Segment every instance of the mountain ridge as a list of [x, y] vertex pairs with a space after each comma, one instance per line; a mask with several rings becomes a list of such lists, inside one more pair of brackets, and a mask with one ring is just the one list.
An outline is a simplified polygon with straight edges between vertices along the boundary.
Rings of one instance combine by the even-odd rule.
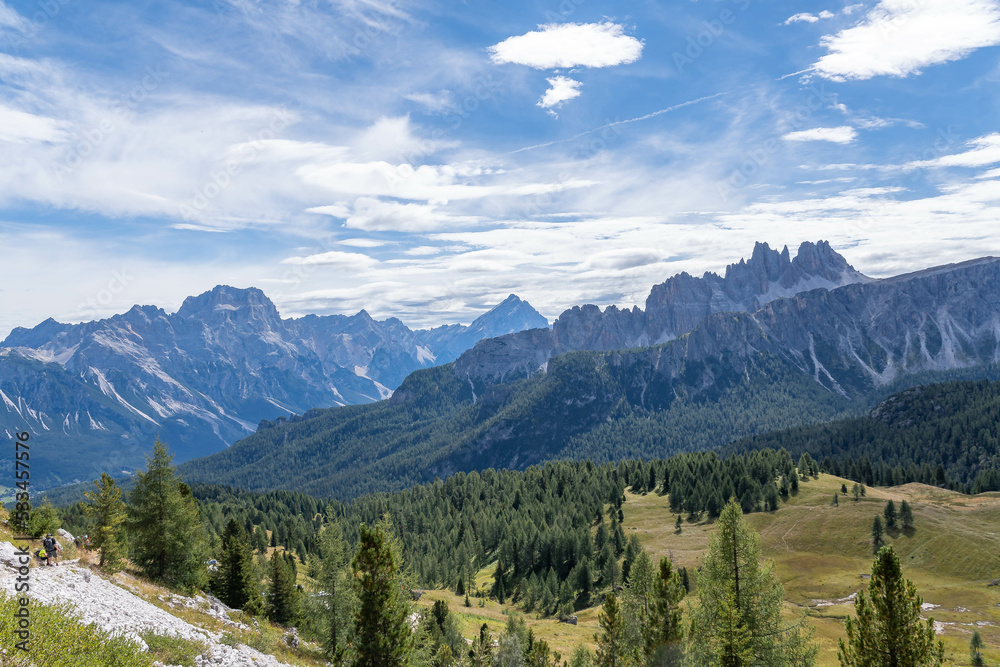
[[[451, 365], [412, 373], [388, 402], [345, 411], [329, 410], [251, 436], [222, 453], [184, 465], [194, 481], [221, 480], [249, 488], [280, 487], [294, 477], [295, 488], [348, 497], [361, 493], [398, 488], [464, 470], [526, 466], [564, 457], [600, 460], [634, 456], [650, 457], [717, 445], [767, 430], [857, 414], [892, 390], [904, 389], [914, 382], [992, 377], [1000, 360], [1000, 260], [982, 260], [898, 280], [855, 282], [830, 290], [820, 288], [767, 302], [753, 312], [718, 312], [707, 315], [693, 330], [659, 345], [621, 350], [571, 351], [547, 358], [535, 372], [505, 376], [468, 374], [462, 365], [498, 348], [501, 359], [512, 341], [551, 340], [545, 331], [534, 330], [480, 342]], [[538, 352], [526, 344], [515, 352], [523, 356]], [[277, 457], [293, 471], [277, 471]]]
[[[96, 460], [86, 463], [82, 453], [70, 453], [69, 460], [51, 459], [49, 484], [71, 481], [82, 464], [89, 474], [106, 467], [116, 472], [139, 465], [149, 440], [157, 436], [171, 442], [181, 461], [217, 450], [254, 431], [260, 421], [321, 407], [369, 402], [386, 399], [410, 371], [450, 361], [481, 336], [507, 332], [528, 325], [547, 326], [547, 320], [514, 294], [470, 324], [412, 331], [396, 318], [376, 322], [365, 310], [354, 316], [332, 315], [282, 319], [276, 307], [261, 289], [222, 285], [186, 299], [174, 314], [152, 305], [137, 305], [110, 318], [73, 325], [47, 319], [32, 329], [16, 328], [0, 345], [0, 423], [8, 434], [24, 430], [48, 438], [54, 450], [81, 449]], [[46, 478], [39, 474], [37, 482], [44, 487]]]
[[[459, 357], [455, 372], [467, 375], [473, 380], [482, 379], [492, 381], [527, 376], [543, 368], [546, 361], [557, 354], [579, 350], [608, 350], [650, 346], [669, 341], [691, 331], [711, 313], [752, 311], [773, 300], [813, 289], [832, 289], [849, 284], [872, 282], [871, 278], [857, 271], [825, 241], [802, 243], [793, 260], [786, 245], [781, 251], [771, 249], [767, 243], [757, 242], [749, 259], [728, 265], [723, 276], [708, 271], [699, 279], [684, 271], [651, 288], [643, 308], [620, 309], [612, 304], [603, 311], [596, 305], [576, 306], [565, 311], [554, 321], [550, 333], [524, 331], [482, 341]], [[475, 358], [481, 354], [487, 358], [484, 364]]]

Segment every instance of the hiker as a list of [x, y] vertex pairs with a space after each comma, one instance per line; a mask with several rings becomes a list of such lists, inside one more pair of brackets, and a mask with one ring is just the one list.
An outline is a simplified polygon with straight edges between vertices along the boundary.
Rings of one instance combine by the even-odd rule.
[[89, 534], [85, 534], [87, 535], [84, 535], [84, 548], [87, 552], [91, 550], [91, 542], [89, 538]]
[[53, 564], [58, 565], [58, 552], [59, 546], [52, 534], [48, 534], [43, 540], [42, 544], [48, 558], [47, 565], [52, 566]]
[[46, 552], [43, 548], [39, 548], [35, 553], [36, 557], [38, 558], [41, 563], [47, 564], [47, 556]]

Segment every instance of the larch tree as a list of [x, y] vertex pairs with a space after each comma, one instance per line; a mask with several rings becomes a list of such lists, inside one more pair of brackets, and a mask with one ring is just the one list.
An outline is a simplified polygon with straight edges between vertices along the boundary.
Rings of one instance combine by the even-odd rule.
[[973, 634], [970, 640], [970, 659], [973, 667], [983, 667], [985, 663], [982, 652], [984, 645], [980, 632], [977, 629]]
[[804, 628], [804, 618], [796, 623], [786, 624], [780, 616], [785, 590], [774, 573], [773, 562], [760, 563], [760, 537], [745, 521], [739, 504], [731, 499], [717, 521], [718, 530], [711, 538], [698, 582], [699, 602], [692, 610], [692, 621], [687, 643], [687, 654], [692, 665], [735, 667], [808, 666], [814, 664], [818, 648], [812, 641], [813, 630]]
[[943, 643], [935, 640], [933, 618], [923, 621], [920, 616], [922, 602], [913, 583], [903, 577], [899, 560], [892, 547], [883, 547], [875, 558], [867, 591], [862, 590], [855, 601], [856, 618], [845, 619], [847, 640], [840, 639], [838, 657], [842, 667], [935, 667], [942, 665], [944, 651]]
[[266, 614], [268, 619], [280, 625], [291, 625], [297, 617], [298, 605], [298, 592], [295, 582], [295, 576], [291, 566], [280, 552], [276, 550], [272, 554], [269, 565], [269, 583], [266, 603]]
[[877, 554], [880, 549], [884, 544], [884, 531], [881, 517], [875, 516], [873, 520], [871, 531], [871, 535], [873, 547], [873, 552]]
[[137, 474], [135, 485], [129, 497], [126, 522], [131, 558], [144, 574], [152, 579], [188, 589], [202, 587], [206, 579], [206, 537], [196, 502], [186, 484], [180, 481], [172, 464], [172, 457], [163, 443], [157, 440], [151, 455], [147, 457], [147, 469]]
[[884, 509], [883, 514], [885, 521], [885, 527], [888, 529], [895, 529], [897, 521], [899, 515], [894, 501], [890, 499], [887, 503]]
[[211, 576], [211, 586], [216, 595], [228, 606], [235, 609], [240, 609], [249, 614], [256, 616], [263, 612], [263, 600], [260, 593], [249, 539], [243, 526], [237, 523], [234, 519], [230, 519], [223, 531], [217, 569]]
[[629, 667], [635, 664], [626, 640], [626, 629], [622, 606], [614, 593], [607, 593], [599, 618], [601, 633], [594, 636], [597, 646], [595, 663], [596, 667]]
[[380, 527], [370, 528], [362, 523], [360, 527], [358, 549], [352, 564], [358, 601], [354, 621], [356, 658], [354, 667], [402, 667], [406, 665], [412, 642], [411, 631], [407, 622], [409, 603], [403, 596], [399, 580], [399, 567], [396, 556], [387, 537]]
[[125, 538], [123, 525], [127, 515], [121, 489], [108, 473], [102, 473], [101, 479], [94, 482], [98, 490], [84, 494], [89, 502], [84, 509], [85, 514], [95, 520], [95, 526], [91, 533], [91, 543], [100, 553], [99, 566], [113, 573], [122, 568], [125, 551]]
[[670, 560], [665, 557], [660, 559], [658, 571], [653, 580], [649, 618], [646, 630], [646, 653], [649, 658], [658, 653], [675, 653], [683, 635], [682, 622], [681, 602], [687, 594], [681, 575], [674, 569]]
[[901, 522], [904, 530], [912, 529], [914, 525], [914, 518], [911, 506], [909, 504], [906, 500], [903, 500], [900, 507], [899, 516]]
[[[323, 644], [324, 653], [334, 665], [343, 665], [352, 629], [351, 618], [356, 601], [353, 588], [348, 552], [339, 523], [332, 521], [324, 525], [321, 534], [321, 548], [322, 556], [318, 581], [325, 603], [325, 614]], [[328, 516], [332, 516], [332, 512], [328, 511]]]

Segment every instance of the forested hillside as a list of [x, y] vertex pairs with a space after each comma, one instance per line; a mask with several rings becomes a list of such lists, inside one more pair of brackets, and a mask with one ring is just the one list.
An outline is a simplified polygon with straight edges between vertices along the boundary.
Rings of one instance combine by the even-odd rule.
[[963, 381], [915, 387], [886, 399], [867, 415], [819, 425], [787, 429], [741, 440], [724, 449], [724, 453], [738, 453], [770, 447], [783, 447], [796, 457], [805, 451], [820, 461], [823, 470], [871, 485], [890, 486], [916, 481], [971, 493], [1000, 490], [1000, 381]]
[[[185, 478], [201, 483], [220, 483], [258, 490], [283, 488], [345, 499], [365, 493], [397, 490], [457, 472], [497, 468], [522, 469], [545, 461], [571, 458], [610, 461], [631, 458], [663, 458], [679, 452], [713, 449], [743, 437], [792, 426], [808, 425], [863, 413], [893, 391], [906, 388], [912, 382], [971, 377], [997, 377], [996, 366], [920, 374], [852, 400], [829, 391], [775, 357], [760, 355], [741, 372], [726, 364], [688, 366], [683, 376], [671, 382], [659, 382], [654, 369], [659, 347], [621, 353], [576, 352], [551, 359], [547, 374], [507, 385], [495, 385], [474, 399], [470, 386], [458, 380], [448, 365], [411, 374], [389, 402], [319, 411], [264, 428], [217, 455], [181, 464]], [[704, 389], [708, 375], [714, 382]]]

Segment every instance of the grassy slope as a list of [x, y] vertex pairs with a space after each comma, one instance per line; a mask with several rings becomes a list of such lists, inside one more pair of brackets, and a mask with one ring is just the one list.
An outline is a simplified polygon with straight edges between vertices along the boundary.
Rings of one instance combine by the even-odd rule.
[[[969, 665], [968, 644], [973, 629], [979, 629], [988, 648], [985, 654], [988, 663], [1000, 663], [1000, 589], [985, 585], [1000, 574], [1000, 493], [967, 496], [917, 484], [885, 489], [868, 489], [867, 497], [856, 503], [848, 496], [841, 496], [839, 507], [830, 505], [833, 495], [846, 480], [822, 474], [819, 479], [801, 483], [800, 492], [777, 512], [751, 514], [748, 521], [760, 532], [763, 554], [775, 561], [776, 572], [786, 589], [788, 617], [793, 618], [806, 611], [821, 646], [819, 666], [838, 666], [836, 655], [837, 640], [844, 636], [843, 617], [853, 612], [853, 602], [844, 600], [868, 584], [860, 575], [870, 573], [872, 557], [869, 535], [873, 516], [881, 513], [887, 499], [906, 500], [913, 506], [916, 526], [912, 532], [893, 531], [886, 539], [901, 556], [905, 575], [914, 581], [924, 602], [941, 606], [924, 614], [942, 622], [947, 661], [956, 665]], [[651, 494], [638, 496], [630, 493], [624, 506], [626, 535], [636, 532], [655, 560], [664, 555], [671, 555], [677, 565], [697, 568], [714, 527], [710, 522], [685, 523], [680, 535], [675, 532], [676, 515], [670, 512], [667, 497]], [[474, 638], [485, 621], [494, 635], [502, 631], [512, 607], [489, 601], [482, 609], [475, 597], [469, 609], [451, 591], [427, 590], [417, 607], [429, 607], [436, 600], [446, 600], [460, 619], [463, 635]], [[525, 618], [536, 635], [567, 657], [579, 642], [593, 648], [599, 607], [578, 612], [579, 625], [572, 626], [530, 615]], [[479, 574], [479, 586], [488, 589], [492, 569], [488, 566]]]
[[[906, 500], [914, 507], [915, 528], [912, 532], [892, 531], [887, 540], [899, 553], [907, 577], [913, 580], [923, 601], [941, 606], [925, 614], [943, 623], [947, 659], [958, 665], [969, 665], [968, 643], [975, 626], [979, 629], [987, 646], [1000, 646], [1000, 590], [985, 585], [1000, 574], [1000, 493], [967, 496], [917, 484], [885, 489], [871, 489], [859, 503], [841, 495], [839, 507], [829, 504], [845, 479], [825, 475], [801, 485], [801, 492], [775, 514], [750, 514], [749, 521], [760, 533], [763, 554], [775, 561], [777, 575], [785, 585], [790, 614], [807, 611], [821, 645], [820, 665], [836, 665], [836, 640], [844, 635], [842, 618], [853, 611], [852, 601], [820, 607], [818, 602], [843, 600], [868, 584], [860, 575], [870, 573], [872, 553], [869, 535], [873, 517], [881, 513], [887, 499]], [[637, 532], [645, 547], [656, 556], [672, 554], [678, 566], [697, 567], [713, 528], [711, 524], [685, 524], [681, 534], [674, 533], [675, 515], [670, 512], [665, 496], [630, 496], [624, 507], [626, 533]], [[1000, 661], [1000, 649], [986, 651], [987, 662]]]

